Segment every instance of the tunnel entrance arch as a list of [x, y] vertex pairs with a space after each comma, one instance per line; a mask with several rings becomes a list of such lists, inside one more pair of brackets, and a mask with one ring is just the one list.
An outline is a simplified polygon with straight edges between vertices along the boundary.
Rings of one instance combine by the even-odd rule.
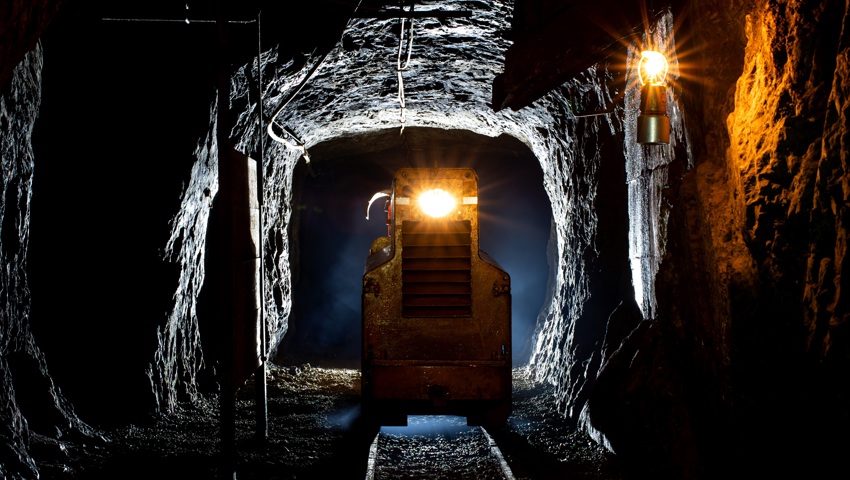
[[396, 127], [359, 137], [334, 139], [310, 148], [311, 163], [299, 163], [293, 178], [292, 216], [288, 233], [292, 246], [290, 255], [293, 301], [288, 331], [283, 340], [276, 361], [283, 363], [302, 361], [337, 366], [358, 367], [360, 355], [360, 293], [364, 263], [372, 240], [386, 233], [384, 202], [375, 202], [366, 220], [366, 205], [372, 194], [389, 187], [396, 169], [407, 167], [473, 167], [479, 175], [482, 249], [495, 257], [512, 276], [514, 366], [527, 364], [538, 314], [549, 295], [547, 289], [549, 274], [547, 247], [551, 226], [551, 207], [545, 191], [539, 162], [526, 145], [511, 136], [490, 137], [469, 131], [432, 128], [406, 128], [402, 134]]

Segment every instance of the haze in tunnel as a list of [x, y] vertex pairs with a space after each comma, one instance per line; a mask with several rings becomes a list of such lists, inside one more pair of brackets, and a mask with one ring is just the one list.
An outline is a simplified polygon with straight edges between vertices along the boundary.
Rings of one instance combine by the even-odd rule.
[[376, 151], [347, 154], [342, 147], [319, 147], [311, 151], [312, 162], [308, 168], [302, 163], [294, 185], [292, 226], [293, 252], [293, 310], [289, 329], [279, 353], [281, 362], [302, 361], [358, 368], [360, 359], [361, 287], [365, 261], [372, 241], [387, 232], [383, 199], [374, 203], [366, 220], [366, 207], [374, 192], [390, 188], [395, 170], [406, 166], [429, 167], [474, 167], [479, 179], [480, 247], [496, 259], [512, 277], [512, 320], [513, 362], [516, 367], [528, 362], [537, 316], [545, 299], [549, 271], [547, 252], [552, 208], [543, 189], [542, 174], [538, 161], [527, 148], [517, 140], [506, 136], [494, 139], [466, 132], [450, 134], [436, 129], [406, 129], [404, 139], [395, 128], [377, 143], [386, 146]]

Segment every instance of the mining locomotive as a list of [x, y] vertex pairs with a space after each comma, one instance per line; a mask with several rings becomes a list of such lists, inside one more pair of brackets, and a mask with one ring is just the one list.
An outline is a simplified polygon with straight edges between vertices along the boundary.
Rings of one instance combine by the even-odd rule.
[[511, 411], [511, 304], [510, 277], [498, 263], [479, 247], [478, 177], [472, 168], [402, 168], [395, 174], [391, 190], [385, 192], [388, 232], [374, 241], [366, 261], [362, 292], [362, 337], [361, 388], [364, 411], [368, 418], [382, 425], [407, 425], [407, 415], [464, 415], [469, 425], [504, 424]]

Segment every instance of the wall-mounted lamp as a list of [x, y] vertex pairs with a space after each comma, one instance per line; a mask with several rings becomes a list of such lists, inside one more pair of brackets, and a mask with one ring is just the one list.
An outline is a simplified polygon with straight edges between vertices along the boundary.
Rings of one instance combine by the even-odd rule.
[[666, 113], [666, 79], [668, 68], [667, 61], [663, 54], [656, 51], [643, 51], [638, 67], [640, 80], [642, 85], [641, 91], [640, 112], [637, 125], [637, 142], [643, 144], [669, 144], [670, 120]]

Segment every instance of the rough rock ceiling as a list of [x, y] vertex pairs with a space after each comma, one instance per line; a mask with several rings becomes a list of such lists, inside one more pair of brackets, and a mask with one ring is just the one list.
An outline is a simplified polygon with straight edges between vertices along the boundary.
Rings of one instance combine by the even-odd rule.
[[317, 162], [342, 156], [351, 157], [362, 157], [368, 161], [383, 162], [401, 159], [406, 163], [411, 151], [429, 151], [432, 155], [446, 158], [458, 157], [458, 152], [472, 152], [480, 158], [511, 157], [528, 154], [528, 146], [509, 136], [485, 137], [466, 130], [450, 130], [435, 128], [416, 128], [406, 129], [403, 139], [397, 127], [368, 133], [354, 138], [335, 138], [318, 144], [310, 149], [311, 158]]

